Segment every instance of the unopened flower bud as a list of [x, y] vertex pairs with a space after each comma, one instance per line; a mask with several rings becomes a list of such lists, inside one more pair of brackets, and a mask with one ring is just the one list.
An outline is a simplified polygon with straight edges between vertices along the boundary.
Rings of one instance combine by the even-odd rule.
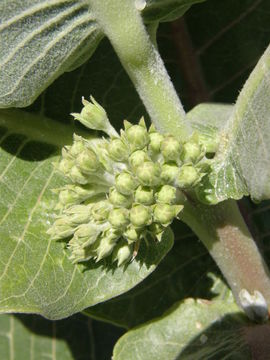
[[91, 102], [87, 101], [83, 97], [82, 102], [84, 106], [81, 113], [73, 113], [74, 118], [79, 121], [88, 128], [95, 130], [100, 130], [106, 132], [109, 136], [113, 136], [118, 135], [114, 128], [111, 125], [108, 119], [106, 112], [102, 106], [96, 102], [92, 95], [90, 98]]
[[64, 188], [60, 189], [59, 196], [59, 204], [58, 208], [60, 208], [73, 204], [77, 204], [100, 193], [102, 193], [106, 192], [106, 187], [102, 186], [93, 186], [85, 188], [83, 187], [72, 184], [73, 185], [66, 185]]
[[161, 233], [165, 230], [165, 227], [159, 223], [155, 222], [153, 222], [149, 227], [149, 231], [152, 235], [156, 236]]
[[86, 177], [82, 174], [80, 170], [77, 166], [73, 166], [68, 174], [73, 183], [86, 184], [88, 182]]
[[77, 135], [74, 135], [74, 141], [72, 145], [69, 150], [68, 155], [74, 158], [76, 158], [85, 148], [85, 142], [83, 138]]
[[161, 179], [166, 183], [173, 184], [175, 181], [179, 173], [179, 168], [176, 164], [172, 162], [173, 163], [167, 163], [162, 165], [161, 170]]
[[108, 217], [110, 211], [112, 207], [107, 200], [102, 200], [104, 201], [100, 201], [94, 204], [91, 209], [91, 214], [96, 222], [100, 223], [106, 221]]
[[139, 204], [133, 206], [130, 211], [130, 220], [132, 224], [135, 227], [141, 227], [146, 226], [150, 224], [152, 220], [152, 212], [150, 207], [147, 207]]
[[176, 198], [176, 188], [172, 186], [168, 185], [163, 185], [160, 190], [156, 193], [156, 198], [157, 202], [161, 203], [172, 204], [175, 202]]
[[153, 152], [154, 153], [159, 153], [161, 149], [161, 145], [163, 140], [164, 140], [164, 136], [161, 134], [157, 132], [154, 132], [149, 134], [150, 140], [149, 146], [149, 150]]
[[127, 129], [125, 134], [130, 146], [131, 151], [140, 150], [147, 146], [149, 142], [149, 136], [146, 128], [144, 124], [140, 125], [141, 124], [137, 125], [133, 125]]
[[189, 162], [195, 163], [199, 160], [204, 156], [204, 152], [202, 147], [198, 142], [192, 141], [188, 141], [190, 142], [186, 142], [183, 146], [181, 154], [181, 160], [186, 163]]
[[56, 220], [53, 225], [47, 232], [51, 237], [54, 240], [56, 240], [64, 238], [71, 236], [74, 232], [74, 228], [77, 226], [75, 226], [70, 222], [68, 218], [60, 218]]
[[176, 181], [177, 186], [181, 188], [188, 188], [194, 186], [200, 178], [200, 175], [197, 170], [193, 165], [183, 165], [180, 169], [180, 171], [178, 177]]
[[171, 223], [175, 216], [177, 216], [179, 212], [183, 209], [183, 206], [181, 205], [158, 204], [157, 204], [154, 208], [154, 220], [160, 223], [165, 226], [169, 225]]
[[152, 205], [154, 202], [154, 192], [152, 188], [143, 186], [140, 185], [136, 190], [135, 193], [135, 202], [145, 205]]
[[140, 237], [140, 233], [138, 229], [131, 225], [130, 224], [124, 233], [123, 232], [123, 237], [130, 243], [138, 241]]
[[111, 188], [109, 195], [109, 201], [116, 207], [123, 207], [127, 208], [130, 207], [133, 201], [133, 197], [130, 195], [124, 195], [119, 192], [114, 188]]
[[94, 173], [99, 169], [101, 164], [100, 163], [94, 151], [90, 149], [86, 148], [78, 155], [78, 157], [76, 159], [76, 164], [81, 171], [86, 174], [89, 174]]
[[91, 223], [86, 223], [88, 224], [83, 224], [79, 226], [75, 232], [73, 237], [69, 242], [69, 247], [75, 246], [84, 248], [85, 247], [93, 244], [94, 243], [101, 232], [101, 228], [100, 227], [96, 225]]
[[127, 242], [123, 241], [119, 243], [119, 244], [116, 248], [113, 253], [113, 260], [118, 262], [118, 266], [120, 266], [126, 263], [132, 258], [133, 252], [133, 247], [132, 243], [130, 246]]
[[74, 161], [72, 159], [64, 158], [59, 162], [58, 166], [58, 170], [62, 172], [64, 175], [68, 175], [71, 169], [74, 165]]
[[100, 240], [98, 248], [96, 249], [97, 257], [96, 261], [98, 261], [102, 259], [111, 254], [116, 244], [116, 242], [119, 236], [114, 231], [110, 229], [110, 230], [105, 231]]
[[114, 138], [116, 139], [113, 139], [109, 142], [107, 150], [109, 155], [113, 160], [121, 162], [127, 160], [128, 156], [128, 148], [122, 140], [118, 138]]
[[143, 163], [150, 160], [148, 155], [147, 154], [144, 150], [138, 150], [134, 152], [129, 156], [129, 163], [133, 169], [135, 169]]
[[161, 171], [160, 166], [158, 163], [154, 163], [150, 161], [146, 162], [145, 162], [137, 168], [136, 173], [137, 176], [142, 185], [149, 186], [151, 187], [156, 186], [160, 184], [160, 175]]
[[121, 172], [123, 173], [118, 174], [115, 179], [115, 186], [118, 191], [124, 195], [128, 195], [132, 194], [136, 187], [137, 187], [137, 183], [133, 176], [130, 174], [126, 172]]
[[64, 214], [67, 215], [67, 218], [69, 222], [73, 225], [77, 225], [88, 222], [90, 220], [91, 210], [91, 205], [74, 205], [64, 211]]
[[172, 136], [166, 136], [162, 142], [161, 147], [161, 152], [166, 162], [167, 161], [178, 161], [180, 157], [181, 149], [180, 143]]
[[117, 229], [122, 229], [126, 227], [128, 225], [129, 221], [129, 212], [127, 209], [123, 208], [115, 208], [117, 209], [113, 209], [109, 214], [109, 215], [108, 219], [112, 226]]

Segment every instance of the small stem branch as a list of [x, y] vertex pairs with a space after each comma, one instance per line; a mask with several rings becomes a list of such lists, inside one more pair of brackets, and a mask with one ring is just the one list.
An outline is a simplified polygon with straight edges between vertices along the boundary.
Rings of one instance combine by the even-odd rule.
[[160, 132], [166, 133], [170, 132], [184, 140], [189, 136], [189, 129], [188, 125], [185, 121], [185, 112], [170, 80], [162, 60], [158, 52], [152, 43], [143, 23], [139, 11], [136, 9], [134, 0], [89, 0], [91, 8], [113, 46], [123, 66], [126, 70], [130, 77], [147, 109], [152, 121]]
[[242, 217], [235, 201], [230, 200], [215, 206], [206, 206], [189, 202], [185, 205], [183, 219], [193, 230], [204, 244], [216, 262], [230, 286], [237, 302], [249, 314], [251, 309], [247, 309], [241, 297], [241, 291], [245, 289], [253, 296], [255, 290], [261, 293], [267, 303], [268, 313], [270, 308], [270, 283], [269, 272], [265, 263]]

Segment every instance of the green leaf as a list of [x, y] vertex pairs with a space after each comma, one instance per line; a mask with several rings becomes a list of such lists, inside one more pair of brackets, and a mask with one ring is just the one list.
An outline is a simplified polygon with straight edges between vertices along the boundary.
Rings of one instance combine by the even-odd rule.
[[228, 198], [238, 199], [245, 195], [250, 194], [253, 199], [258, 200], [266, 199], [270, 197], [270, 160], [269, 156], [270, 150], [270, 105], [269, 101], [270, 95], [270, 87], [269, 83], [270, 69], [270, 47], [268, 47], [250, 76], [241, 92], [235, 105], [233, 113], [222, 133], [220, 146], [213, 167], [213, 171], [209, 177], [210, 188], [206, 189], [207, 197], [210, 198], [212, 203], [217, 203]]
[[[74, 266], [68, 258], [69, 254], [66, 248], [66, 243], [53, 241], [46, 235], [46, 231], [53, 222], [57, 197], [51, 190], [60, 187], [65, 181], [55, 173], [52, 162], [57, 161], [59, 149], [49, 143], [66, 143], [69, 136], [71, 142], [72, 128], [35, 115], [28, 116], [18, 111], [10, 113], [10, 118], [6, 118], [7, 111], [2, 111], [0, 118], [1, 139], [0, 188], [1, 199], [0, 210], [0, 242], [1, 250], [0, 273], [0, 312], [15, 312], [38, 313], [50, 319], [59, 319], [80, 311], [87, 307], [106, 300], [129, 290], [151, 273], [163, 257], [171, 248], [173, 241], [173, 233], [169, 230], [165, 233], [163, 240], [158, 244], [143, 246], [138, 257], [126, 267], [111, 266], [110, 261], [99, 264], [91, 262]], [[21, 132], [20, 116], [25, 123]], [[18, 118], [18, 129], [14, 124]]]
[[79, 66], [92, 55], [103, 36], [101, 29], [96, 22], [86, 1], [80, 0], [59, 0], [55, 1], [33, 0], [20, 1], [12, 0], [7, 3], [3, 0], [0, 4], [1, 19], [0, 30], [0, 81], [1, 85], [0, 96], [0, 107], [22, 107], [31, 104], [44, 89], [63, 73]]
[[206, 0], [134, 0], [138, 2], [138, 6], [145, 6], [142, 13], [145, 21], [148, 22], [157, 21], [162, 22], [171, 21], [176, 19], [180, 17], [194, 4], [203, 2]]
[[123, 331], [110, 325], [95, 322], [80, 315], [76, 315], [61, 321], [50, 321], [35, 315], [18, 315], [0, 315], [0, 353], [1, 359], [26, 359], [24, 360], [37, 359], [72, 360], [78, 359], [83, 360], [106, 360], [110, 358], [115, 341], [122, 335]]
[[161, 262], [156, 270], [146, 279], [130, 291], [115, 298], [87, 309], [83, 312], [91, 317], [129, 328], [136, 326], [156, 317], [160, 316], [177, 301], [182, 300], [188, 297], [201, 298], [212, 298], [224, 300], [232, 303], [233, 299], [231, 292], [225, 284], [214, 262], [206, 250], [197, 238], [185, 224], [176, 220], [173, 225], [173, 229], [176, 236], [174, 247]]
[[251, 354], [256, 354], [255, 335], [259, 337], [260, 331], [262, 338], [257, 343], [261, 346], [260, 350], [263, 355], [267, 357], [269, 349], [270, 325], [263, 325], [252, 328], [242, 314], [238, 312], [238, 307], [234, 304], [230, 304], [220, 301], [212, 302], [204, 300], [199, 300], [187, 299], [186, 301], [176, 304], [160, 318], [155, 319], [128, 332], [118, 341], [114, 349], [113, 360], [135, 359], [146, 360], [154, 359], [159, 360], [170, 360], [177, 359], [182, 360], [205, 359], [219, 359], [242, 360], [251, 359]]

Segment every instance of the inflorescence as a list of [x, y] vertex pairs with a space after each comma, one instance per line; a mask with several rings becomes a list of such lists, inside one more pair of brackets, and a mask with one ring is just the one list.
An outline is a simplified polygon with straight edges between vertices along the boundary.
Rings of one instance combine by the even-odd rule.
[[55, 239], [70, 238], [68, 245], [71, 253], [70, 257], [74, 263], [88, 260], [92, 258], [98, 261], [109, 256], [120, 265], [125, 264], [136, 256], [141, 241], [161, 241], [164, 230], [183, 209], [184, 199], [183, 191], [192, 189], [198, 184], [205, 173], [204, 161], [205, 157], [205, 149], [195, 134], [187, 142], [182, 143], [170, 134], [161, 134], [152, 126], [147, 130], [143, 117], [136, 126], [124, 120], [124, 128], [119, 135], [111, 125], [103, 108], [91, 97], [91, 103], [83, 99], [83, 108], [80, 114], [71, 114], [90, 129], [101, 130], [110, 136], [106, 138], [88, 140], [76, 135], [72, 146], [64, 146], [61, 160], [56, 167], [69, 179], [71, 183], [58, 190], [59, 198], [57, 208], [61, 211], [48, 233]]

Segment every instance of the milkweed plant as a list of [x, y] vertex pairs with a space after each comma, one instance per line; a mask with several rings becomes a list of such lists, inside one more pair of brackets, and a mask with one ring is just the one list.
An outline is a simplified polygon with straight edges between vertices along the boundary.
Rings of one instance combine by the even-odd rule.
[[[209, 252], [222, 274], [223, 285], [232, 296], [227, 304], [225, 300], [183, 299], [161, 317], [130, 330], [117, 342], [113, 359], [182, 359], [184, 348], [198, 335], [202, 345], [207, 341], [206, 328], [218, 319], [222, 322], [223, 317], [238, 314], [231, 324], [244, 324], [251, 329], [258, 327], [269, 333], [270, 283], [268, 266], [237, 206], [237, 200], [248, 195], [255, 204], [270, 198], [269, 134], [270, 130], [269, 86], [270, 48], [267, 48], [244, 85], [229, 114], [224, 104], [201, 104], [186, 114], [163, 63], [154, 37], [160, 21], [170, 21], [182, 15], [195, 1], [88, 0], [67, 2], [63, 9], [60, 0], [54, 3], [38, 0], [32, 9], [25, 0], [18, 7], [18, 15], [9, 4], [2, 5], [4, 13], [3, 29], [11, 30], [0, 34], [15, 52], [7, 52], [3, 74], [3, 90], [0, 97], [2, 107], [29, 105], [60, 73], [66, 71], [68, 62], [71, 70], [87, 59], [104, 36], [108, 38], [123, 67], [129, 76], [147, 111], [149, 118], [142, 117], [135, 122], [123, 120], [121, 130], [117, 131], [102, 105], [92, 96], [87, 100], [82, 97], [82, 107], [71, 114], [77, 126], [71, 142], [61, 143], [61, 155], [49, 163], [62, 185], [52, 187], [48, 202], [53, 204], [46, 213], [50, 220], [38, 235], [55, 248], [54, 271], [56, 284], [49, 285], [50, 290], [41, 303], [26, 305], [18, 300], [9, 308], [5, 302], [2, 312], [32, 312], [41, 314], [51, 319], [59, 319], [88, 308], [87, 316], [97, 317], [91, 306], [126, 292], [137, 285], [154, 270], [171, 247], [173, 234], [170, 228], [173, 222], [181, 221], [190, 227]], [[70, 12], [77, 32], [69, 42], [72, 55], [62, 53], [47, 62], [47, 74], [36, 77], [39, 70], [32, 71], [32, 61], [27, 75], [20, 75], [21, 79], [12, 92], [5, 79], [12, 76], [11, 58], [15, 58], [16, 46], [11, 27], [23, 18], [29, 22], [48, 21], [44, 9], [50, 13], [54, 7], [61, 17]], [[81, 290], [74, 293], [61, 289], [66, 280], [57, 279], [59, 269], [67, 269], [67, 280], [76, 270], [81, 276], [74, 281]], [[2, 285], [7, 298], [20, 297], [10, 285]], [[34, 206], [22, 236], [23, 242], [33, 218]], [[212, 358], [193, 352], [190, 357], [195, 360]], [[39, 136], [34, 127], [29, 132], [21, 130], [25, 136]], [[57, 297], [47, 298], [57, 287], [58, 282], [60, 291]], [[109, 280], [100, 290], [98, 283], [102, 277]], [[238, 359], [247, 358], [235, 344], [234, 351], [240, 351]], [[28, 289], [41, 274], [38, 269]], [[12, 258], [12, 254], [3, 273], [4, 277]], [[26, 43], [34, 35], [24, 35]], [[148, 335], [155, 340], [147, 345]], [[155, 260], [149, 262], [148, 251]], [[41, 262], [43, 267], [47, 260], [46, 255]], [[41, 13], [39, 20], [32, 14]], [[85, 20], [86, 28], [79, 27]], [[234, 343], [228, 337], [228, 344]], [[141, 342], [141, 348], [135, 344]]]

